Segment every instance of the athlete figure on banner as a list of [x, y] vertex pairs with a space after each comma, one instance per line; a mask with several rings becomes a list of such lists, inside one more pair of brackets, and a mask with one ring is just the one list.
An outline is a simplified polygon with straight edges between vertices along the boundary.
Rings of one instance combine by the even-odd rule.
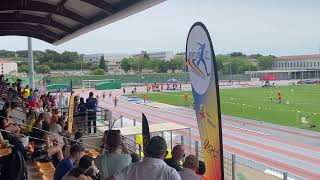
[[[211, 75], [209, 74], [211, 73], [208, 73], [207, 67], [204, 57], [204, 51], [206, 46], [205, 45], [205, 44], [198, 43], [199, 47], [200, 46], [198, 50], [200, 51], [200, 55], [196, 64], [197, 64], [198, 68], [201, 62], [202, 62], [204, 66], [207, 76]], [[194, 65], [195, 63], [194, 61], [197, 59], [193, 59], [193, 61]]]

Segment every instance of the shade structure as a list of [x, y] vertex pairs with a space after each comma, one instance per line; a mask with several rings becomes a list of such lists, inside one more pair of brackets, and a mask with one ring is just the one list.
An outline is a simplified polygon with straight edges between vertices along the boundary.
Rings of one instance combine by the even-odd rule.
[[15, 35], [32, 37], [57, 45], [98, 28], [122, 19], [165, 1], [166, 0], [0, 0], [0, 36]]

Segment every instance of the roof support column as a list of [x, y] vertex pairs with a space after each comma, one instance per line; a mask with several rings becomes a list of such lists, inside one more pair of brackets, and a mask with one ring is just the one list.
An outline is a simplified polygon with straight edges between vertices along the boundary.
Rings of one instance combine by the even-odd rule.
[[29, 84], [30, 88], [34, 89], [35, 88], [34, 85], [35, 85], [34, 82], [34, 70], [33, 57], [32, 42], [32, 38], [30, 37], [28, 37], [28, 72]]

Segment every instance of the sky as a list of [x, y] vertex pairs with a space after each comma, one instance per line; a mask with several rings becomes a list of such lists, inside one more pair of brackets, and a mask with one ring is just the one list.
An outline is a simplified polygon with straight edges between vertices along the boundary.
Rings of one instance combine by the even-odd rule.
[[[207, 27], [210, 33], [216, 54], [225, 54], [237, 51], [249, 54], [255, 54], [257, 53], [266, 55], [271, 54], [279, 56], [284, 55], [290, 55], [320, 53], [320, 0], [270, 0], [266, 1], [256, 0], [168, 0], [163, 3], [119, 21], [90, 32], [60, 45], [55, 46], [34, 38], [33, 43], [33, 49], [38, 50], [53, 49], [57, 51], [62, 52], [66, 50], [71, 51], [77, 51], [84, 54], [103, 53], [138, 53], [143, 50], [150, 51], [168, 51], [181, 52], [185, 51], [185, 45], [188, 32], [192, 24], [198, 21], [203, 22]], [[0, 49], [11, 50], [22, 50], [27, 49], [27, 38], [15, 36], [0, 37]]]

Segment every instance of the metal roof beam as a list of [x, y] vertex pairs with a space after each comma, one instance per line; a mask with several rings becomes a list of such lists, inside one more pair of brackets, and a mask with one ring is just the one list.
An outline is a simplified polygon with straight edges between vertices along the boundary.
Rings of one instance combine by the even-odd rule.
[[115, 14], [117, 11], [111, 4], [103, 0], [80, 0], [86, 3], [94, 6], [102, 10], [109, 15]]
[[67, 9], [63, 7], [59, 7], [55, 5], [50, 4], [37, 1], [28, 1], [28, 3], [22, 3], [17, 0], [1, 0], [0, 12], [1, 11], [6, 11], [10, 10], [15, 11], [36, 11], [41, 12], [58, 15], [65, 17], [77, 22], [83, 26], [87, 26], [90, 25], [90, 21], [85, 18], [74, 12]]
[[61, 37], [61, 35], [55, 33], [40, 25], [23, 24], [17, 23], [1, 23], [0, 28], [0, 30], [5, 31], [24, 31], [22, 30], [38, 32], [40, 34], [51, 39], [56, 40], [60, 39]]
[[10, 23], [33, 23], [37, 24], [46, 25], [60, 30], [69, 34], [75, 31], [71, 28], [63, 24], [53, 20], [49, 14], [47, 17], [43, 17], [32, 15], [26, 14], [22, 14], [18, 11], [14, 13], [0, 13], [0, 24], [1, 22]]
[[0, 30], [0, 36], [6, 36], [10, 35], [15, 36], [24, 36], [31, 37], [42, 40], [48, 43], [52, 43], [56, 41], [55, 40], [51, 38], [38, 34], [38, 32], [26, 30]]

